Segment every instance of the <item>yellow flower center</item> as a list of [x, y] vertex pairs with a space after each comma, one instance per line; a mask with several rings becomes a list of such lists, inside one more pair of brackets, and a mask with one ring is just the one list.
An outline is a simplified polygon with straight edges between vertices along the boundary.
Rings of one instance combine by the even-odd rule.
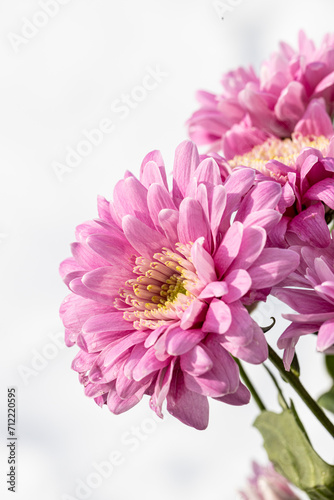
[[249, 152], [243, 155], [235, 156], [232, 160], [228, 161], [232, 168], [239, 166], [246, 166], [254, 168], [262, 173], [276, 178], [281, 177], [267, 169], [266, 166], [267, 162], [271, 160], [276, 160], [288, 166], [293, 166], [298, 156], [304, 148], [309, 147], [315, 148], [326, 154], [329, 143], [329, 139], [323, 136], [303, 136], [298, 133], [292, 135], [292, 139], [283, 139], [283, 140], [271, 138], [262, 144], [256, 146]]
[[[119, 290], [120, 299], [116, 299], [115, 306], [119, 309], [124, 310], [123, 315], [125, 320], [133, 322], [134, 328], [139, 329], [147, 328], [154, 329], [167, 323], [171, 320], [181, 318], [184, 311], [190, 304], [196, 296], [196, 290], [199, 280], [195, 269], [191, 261], [191, 244], [185, 245], [177, 243], [175, 252], [166, 248], [162, 249], [161, 253], [153, 254], [154, 261], [141, 257], [136, 258], [133, 273], [138, 276], [125, 282], [125, 286]], [[126, 305], [131, 307], [124, 307]]]

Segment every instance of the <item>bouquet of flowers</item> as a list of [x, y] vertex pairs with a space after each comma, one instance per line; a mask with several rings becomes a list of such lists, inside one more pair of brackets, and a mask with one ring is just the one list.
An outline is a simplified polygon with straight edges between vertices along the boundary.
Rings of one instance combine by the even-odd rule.
[[[246, 405], [252, 399], [260, 409], [254, 425], [261, 432], [271, 465], [265, 468], [254, 464], [254, 476], [242, 494], [245, 499], [298, 499], [289, 486], [288, 481], [315, 500], [334, 499], [334, 467], [326, 463], [314, 450], [292, 400], [287, 402], [281, 385], [288, 382], [333, 438], [334, 425], [322, 408], [334, 413], [334, 386], [316, 402], [302, 383], [296, 350], [299, 339], [305, 335], [317, 335], [317, 350], [322, 353], [330, 375], [334, 381], [334, 242], [332, 234], [334, 207], [334, 36], [327, 35], [318, 49], [301, 31], [298, 51], [285, 44], [262, 65], [260, 77], [251, 69], [240, 68], [223, 76], [221, 96], [200, 90], [198, 97], [201, 106], [187, 122], [191, 141], [183, 141], [176, 150], [171, 183], [167, 182], [165, 165], [159, 151], [149, 152], [142, 162], [139, 180], [130, 171], [115, 185], [112, 201], [98, 197], [98, 218], [77, 226], [71, 257], [61, 263], [60, 272], [70, 292], [61, 305], [60, 314], [65, 327], [66, 345], [80, 347], [72, 364], [86, 395], [115, 414], [123, 414], [147, 395], [152, 410], [161, 418], [165, 410], [185, 424], [203, 431], [209, 423], [209, 397], [232, 406]], [[279, 338], [276, 351], [270, 344], [270, 330], [276, 320], [268, 318], [268, 325], [257, 325], [251, 314], [258, 304], [273, 295], [296, 311], [284, 316], [291, 323]], [[274, 370], [267, 369], [277, 388], [282, 413], [270, 412], [247, 374], [247, 363], [262, 364], [267, 360], [272, 363]], [[205, 145], [205, 154], [199, 154], [197, 147]]]

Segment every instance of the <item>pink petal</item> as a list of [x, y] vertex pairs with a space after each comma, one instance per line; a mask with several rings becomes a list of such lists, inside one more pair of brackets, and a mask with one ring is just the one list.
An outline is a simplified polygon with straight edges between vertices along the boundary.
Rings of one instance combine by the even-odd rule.
[[169, 246], [168, 240], [155, 230], [152, 229], [136, 218], [130, 215], [128, 215], [122, 218], [122, 225], [124, 233], [131, 245], [137, 250], [138, 254], [149, 259], [152, 258], [154, 253], [161, 252], [161, 248]]
[[299, 263], [299, 255], [294, 251], [282, 249], [267, 248], [263, 250], [260, 256], [248, 270], [248, 272], [252, 280], [252, 289], [261, 289], [271, 287], [280, 282], [296, 269]]
[[169, 355], [178, 356], [187, 352], [200, 342], [207, 334], [201, 329], [190, 329], [184, 330], [179, 327], [174, 328], [169, 330], [166, 336], [166, 349]]
[[275, 106], [275, 113], [279, 121], [283, 121], [288, 123], [290, 127], [294, 127], [297, 122], [304, 113], [306, 102], [306, 94], [304, 86], [299, 82], [295, 81], [291, 81], [284, 89], [281, 94]]
[[268, 346], [264, 334], [261, 329], [254, 320], [251, 320], [250, 327], [252, 331], [251, 335], [252, 339], [247, 345], [239, 345], [237, 341], [233, 340], [227, 340], [227, 336], [222, 337], [221, 345], [234, 356], [250, 363], [255, 364], [260, 364], [264, 362], [268, 357]]
[[307, 208], [293, 218], [289, 225], [288, 230], [294, 232], [302, 240], [312, 245], [312, 246], [324, 248], [330, 245], [330, 233], [324, 217], [324, 209], [322, 203], [318, 203]]
[[209, 283], [203, 290], [198, 297], [200, 299], [211, 298], [213, 297], [220, 298], [226, 294], [227, 294], [228, 290], [228, 286], [227, 285], [224, 281], [218, 282], [219, 281], [216, 281]]
[[200, 345], [197, 345], [191, 349], [191, 350], [184, 354], [180, 358], [180, 363], [181, 369], [191, 375], [196, 376], [202, 375], [208, 371], [213, 367], [213, 362], [209, 354], [209, 352], [205, 347]]
[[146, 352], [140, 359], [138, 363], [132, 372], [132, 376], [134, 380], [139, 381], [149, 375], [153, 372], [158, 371], [169, 364], [170, 360], [169, 358], [163, 361], [158, 360], [156, 357], [156, 353], [154, 347], [150, 347]]
[[302, 314], [308, 314], [312, 311], [316, 311], [318, 314], [323, 313], [332, 312], [333, 306], [317, 295], [313, 290], [281, 289], [277, 289], [271, 292], [275, 296], [280, 300], [288, 305], [293, 309], [298, 312]]
[[209, 405], [206, 397], [197, 394], [190, 390], [185, 386], [182, 372], [180, 369], [173, 377], [167, 397], [167, 409], [170, 414], [185, 424], [200, 430], [206, 429], [209, 419]]
[[279, 183], [275, 181], [263, 181], [253, 188], [245, 197], [241, 204], [236, 216], [235, 220], [238, 221], [243, 222], [247, 215], [254, 212], [266, 209], [274, 209], [277, 205], [281, 197], [281, 187]]
[[217, 277], [220, 279], [226, 271], [236, 257], [238, 255], [242, 239], [243, 233], [243, 225], [238, 222], [234, 222], [231, 226], [227, 231], [223, 239], [214, 256], [214, 260], [217, 273]]
[[202, 284], [205, 285], [217, 279], [214, 262], [211, 256], [203, 247], [205, 240], [201, 237], [196, 240], [191, 249], [191, 256], [193, 264], [197, 272], [199, 278]]
[[237, 406], [239, 406], [244, 405], [249, 403], [251, 396], [251, 395], [248, 389], [240, 382], [239, 386], [236, 392], [232, 394], [230, 394], [216, 398], [213, 398], [221, 402], [232, 405]]
[[173, 198], [176, 205], [178, 206], [185, 195], [188, 184], [200, 162], [197, 147], [190, 141], [184, 141], [176, 148], [173, 172]]
[[315, 184], [308, 190], [304, 196], [304, 199], [311, 200], [317, 200], [321, 201], [327, 205], [332, 209], [334, 209], [334, 178], [328, 178], [322, 180], [316, 184]]
[[165, 187], [158, 184], [152, 184], [149, 188], [147, 197], [148, 207], [150, 214], [152, 220], [156, 228], [160, 228], [159, 217], [159, 213], [164, 209], [169, 209], [176, 210], [176, 208], [169, 193]]
[[168, 190], [168, 187], [164, 163], [161, 153], [157, 150], [153, 150], [153, 151], [147, 154], [143, 160], [140, 170], [140, 180], [144, 185], [147, 189], [150, 186], [145, 184], [145, 181], [149, 182], [149, 180], [144, 172], [146, 164], [149, 162], [153, 161], [158, 167], [165, 186]]
[[312, 99], [309, 104], [301, 120], [297, 124], [295, 128], [295, 132], [300, 132], [302, 135], [329, 136], [333, 135], [333, 126], [330, 118], [327, 113], [324, 100], [321, 98], [319, 99]]
[[254, 226], [256, 227], [250, 227], [244, 228], [242, 239], [239, 250], [238, 254], [229, 268], [229, 272], [230, 271], [238, 269], [243, 269], [247, 270], [259, 257], [263, 251], [266, 241], [266, 232], [263, 228]]
[[113, 200], [115, 209], [118, 215], [122, 219], [125, 215], [130, 215], [141, 221], [143, 223], [153, 228], [153, 224], [148, 212], [147, 203], [147, 189], [133, 175], [125, 179], [118, 182], [115, 187], [114, 190]]
[[198, 324], [203, 322], [205, 318], [207, 309], [207, 304], [199, 300], [194, 300], [190, 305], [184, 312], [182, 316], [180, 327], [185, 330], [193, 327]]
[[199, 202], [190, 198], [186, 198], [180, 203], [178, 231], [179, 242], [187, 244], [191, 242], [194, 243], [199, 237], [204, 237], [204, 247], [209, 251], [211, 244], [211, 232], [202, 207]]
[[207, 313], [205, 321], [203, 325], [202, 330], [205, 332], [219, 333], [220, 334], [225, 333], [229, 328], [231, 324], [232, 320], [231, 310], [228, 305], [221, 300], [214, 298], [211, 303]]
[[160, 211], [158, 218], [159, 223], [164, 232], [172, 248], [179, 240], [177, 229], [179, 218], [179, 211], [169, 209], [165, 209]]
[[244, 295], [246, 294], [251, 287], [252, 281], [248, 272], [242, 269], [237, 269], [232, 271], [226, 275], [224, 282], [228, 285], [228, 293], [224, 297], [224, 302], [229, 304], [238, 300]]
[[323, 352], [334, 345], [334, 318], [332, 318], [323, 323], [319, 330], [317, 341], [317, 350], [321, 352]]

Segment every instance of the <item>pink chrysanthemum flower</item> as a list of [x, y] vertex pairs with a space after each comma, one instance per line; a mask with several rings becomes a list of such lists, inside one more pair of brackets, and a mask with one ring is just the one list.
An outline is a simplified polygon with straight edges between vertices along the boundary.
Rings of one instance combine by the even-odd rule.
[[[277, 288], [273, 292], [275, 296], [287, 304], [299, 314], [285, 314], [284, 317], [292, 322], [278, 340], [278, 347], [284, 350], [284, 363], [287, 371], [290, 367], [297, 342], [301, 336], [318, 332], [317, 339], [317, 351], [334, 354], [334, 242], [331, 238], [328, 248], [300, 247], [292, 247], [300, 256], [300, 266]], [[294, 288], [284, 288], [290, 286]], [[281, 288], [282, 284], [286, 287]]]
[[273, 180], [279, 182], [282, 187], [282, 197], [278, 204], [278, 210], [284, 215], [270, 235], [270, 240], [274, 246], [285, 247], [293, 245], [312, 245], [318, 247], [327, 247], [330, 242], [330, 234], [326, 223], [331, 219], [334, 208], [334, 138], [330, 139], [323, 137], [305, 137], [298, 134], [291, 139], [270, 139], [263, 144], [255, 147], [252, 151], [242, 156], [235, 157], [230, 163], [233, 168], [239, 165], [248, 166], [256, 169], [260, 173], [256, 176], [258, 181], [267, 180], [268, 176]]
[[300, 500], [291, 489], [287, 480], [276, 472], [274, 468], [271, 464], [265, 467], [261, 466], [254, 462], [253, 464], [253, 476], [249, 479], [247, 484], [243, 491], [240, 492], [241, 498], [245, 500]]
[[61, 273], [71, 292], [61, 307], [61, 316], [66, 329], [66, 341], [68, 345], [78, 344], [80, 350], [73, 363], [73, 369], [78, 372], [86, 393], [102, 406], [105, 402], [111, 411], [118, 414], [132, 407], [146, 394], [151, 395], [150, 406], [161, 417], [162, 405], [167, 398], [167, 410], [179, 420], [198, 429], [206, 428], [208, 421], [208, 396], [233, 405], [240, 405], [249, 402], [249, 393], [239, 380], [238, 366], [232, 356], [253, 363], [262, 363], [267, 357], [267, 345], [262, 330], [251, 318], [246, 307], [259, 300], [265, 300], [272, 287], [291, 273], [300, 262], [297, 253], [284, 249], [266, 248], [267, 233], [282, 216], [274, 209], [281, 196], [280, 184], [269, 181], [254, 186], [255, 171], [248, 168], [235, 170], [223, 183], [218, 165], [211, 157], [200, 161], [196, 147], [190, 142], [184, 142], [177, 148], [173, 173], [173, 191], [169, 191], [160, 152], [152, 152], [144, 158], [139, 181], [130, 172], [116, 185], [112, 202], [99, 198], [99, 219], [79, 226], [76, 233], [77, 242], [72, 245], [73, 257], [62, 262]]
[[299, 35], [299, 48], [297, 52], [285, 43], [281, 43], [280, 50], [263, 63], [260, 78], [256, 75], [253, 69], [246, 70], [242, 68], [224, 75], [222, 81], [223, 91], [221, 95], [200, 91], [197, 96], [202, 107], [192, 115], [188, 122], [190, 136], [198, 145], [209, 144], [212, 151], [222, 151], [227, 160], [231, 159], [236, 155], [242, 155], [269, 138], [290, 138], [293, 132], [298, 132], [304, 135], [328, 136], [333, 134], [332, 118], [334, 111], [334, 60], [332, 56], [334, 45], [334, 35], [326, 35], [319, 49], [315, 47], [314, 43], [301, 31]]

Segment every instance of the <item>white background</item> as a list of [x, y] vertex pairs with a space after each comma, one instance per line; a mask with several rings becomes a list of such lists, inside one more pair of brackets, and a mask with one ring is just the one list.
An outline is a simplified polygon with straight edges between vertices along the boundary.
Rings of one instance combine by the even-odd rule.
[[[17, 500], [56, 500], [74, 498], [76, 485], [95, 471], [94, 464], [109, 460], [110, 454], [118, 449], [124, 460], [88, 497], [94, 500], [167, 499], [186, 499], [235, 500], [249, 472], [252, 458], [266, 464], [261, 435], [250, 426], [257, 414], [255, 404], [238, 409], [212, 401], [210, 424], [205, 432], [194, 431], [167, 415], [164, 421], [156, 425], [146, 399], [125, 415], [113, 416], [106, 407], [102, 410], [84, 395], [70, 364], [77, 350], [59, 347], [48, 337], [63, 331], [58, 315], [59, 304], [67, 292], [58, 275], [58, 264], [67, 256], [76, 225], [96, 216], [96, 194], [112, 197], [113, 187], [127, 168], [137, 174], [142, 159], [151, 149], [161, 149], [170, 173], [175, 148], [186, 136], [185, 121], [197, 107], [194, 95], [198, 87], [219, 92], [221, 73], [251, 63], [258, 69], [261, 61], [277, 48], [278, 41], [283, 39], [296, 46], [298, 29], [302, 28], [318, 42], [333, 27], [334, 1], [279, 0], [235, 1], [222, 21], [210, 0], [109, 0], [71, 0], [25, 43], [21, 41], [14, 50], [13, 35], [20, 35], [26, 19], [43, 23], [40, 4], [35, 0], [0, 0], [0, 46], [1, 68], [0, 91], [1, 172], [0, 221], [1, 311], [0, 470], [1, 498], [14, 498], [6, 489], [7, 458], [6, 441], [6, 398], [8, 386], [16, 386], [18, 393], [18, 483]], [[104, 117], [112, 120], [115, 128], [77, 167], [64, 174], [61, 182], [54, 171], [54, 162], [64, 163], [68, 148], [76, 148], [84, 137], [82, 130], [96, 128]], [[330, 385], [323, 369], [321, 356], [314, 354], [314, 339], [304, 339], [300, 351], [303, 381], [315, 397]], [[123, 118], [111, 110], [111, 104], [140, 85], [149, 68], [158, 66], [168, 76]], [[325, 433], [301, 403], [299, 408], [317, 450], [329, 461], [334, 459]], [[277, 409], [275, 390], [262, 367], [250, 367], [249, 371], [270, 409]], [[267, 325], [272, 314], [279, 316], [281, 307], [269, 305], [258, 318]], [[273, 346], [282, 328], [282, 323], [267, 335]], [[143, 436], [135, 442], [126, 441], [138, 426]], [[21, 371], [36, 365], [39, 354], [39, 370], [23, 376]]]

